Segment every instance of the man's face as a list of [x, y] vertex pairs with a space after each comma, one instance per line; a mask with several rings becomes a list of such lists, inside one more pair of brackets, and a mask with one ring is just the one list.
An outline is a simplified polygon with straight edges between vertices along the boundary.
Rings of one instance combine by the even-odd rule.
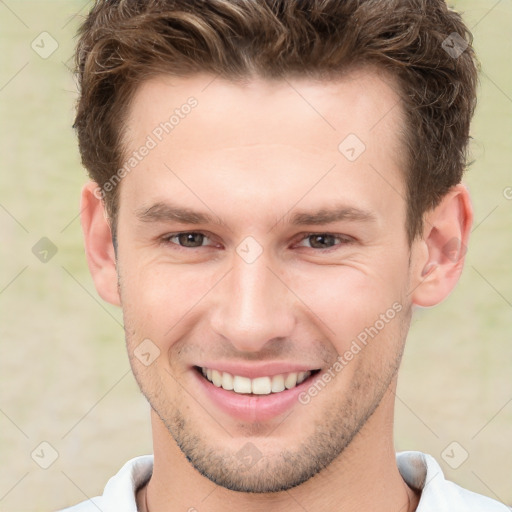
[[[302, 79], [273, 82], [255, 80], [243, 85], [203, 76], [181, 79], [164, 77], [146, 82], [138, 91], [131, 108], [125, 141], [127, 157], [137, 150], [140, 158], [121, 183], [118, 223], [118, 271], [128, 350], [136, 379], [163, 424], [196, 469], [216, 483], [240, 491], [268, 492], [290, 488], [310, 478], [333, 460], [347, 447], [394, 385], [410, 317], [410, 265], [415, 263], [406, 236], [406, 205], [400, 134], [403, 124], [398, 95], [373, 71], [358, 71], [330, 83]], [[168, 132], [161, 127], [178, 108]]]

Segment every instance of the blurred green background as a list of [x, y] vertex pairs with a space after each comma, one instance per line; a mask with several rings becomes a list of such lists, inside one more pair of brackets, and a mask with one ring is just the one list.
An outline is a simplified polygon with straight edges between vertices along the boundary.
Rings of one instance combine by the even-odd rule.
[[[91, 2], [0, 0], [0, 118], [1, 122], [0, 225], [1, 229], [0, 302], [0, 510], [8, 512], [54, 510], [100, 494], [108, 478], [129, 458], [152, 451], [148, 407], [133, 380], [125, 350], [120, 311], [102, 302], [96, 293], [86, 265], [78, 216], [80, 188], [87, 177], [80, 164], [72, 123], [76, 89], [71, 72], [75, 30]], [[421, 450], [434, 455], [450, 479], [468, 488], [512, 505], [512, 342], [512, 187], [512, 87], [512, 0], [466, 0], [451, 3], [463, 13], [473, 32], [482, 67], [479, 104], [473, 128], [472, 154], [475, 161], [465, 179], [472, 192], [476, 218], [463, 277], [455, 292], [438, 308], [417, 311], [408, 342], [397, 393], [396, 450]], [[35, 255], [32, 248], [39, 243], [49, 253]]]

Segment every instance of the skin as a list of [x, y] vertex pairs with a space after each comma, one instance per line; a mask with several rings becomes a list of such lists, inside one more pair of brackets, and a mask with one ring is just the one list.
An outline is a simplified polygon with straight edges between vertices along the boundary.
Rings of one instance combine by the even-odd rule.
[[[436, 208], [426, 213], [424, 232], [409, 245], [406, 234], [405, 173], [400, 136], [404, 121], [396, 85], [374, 69], [359, 69], [327, 83], [304, 79], [272, 82], [256, 79], [237, 84], [205, 75], [182, 78], [157, 77], [143, 84], [135, 94], [126, 128], [125, 147], [128, 154], [140, 147], [160, 122], [192, 95], [199, 103], [121, 182], [116, 255], [113, 249], [111, 232], [102, 201], [94, 195], [95, 183], [85, 185], [82, 196], [82, 222], [89, 266], [99, 293], [106, 301], [122, 306], [128, 351], [136, 380], [151, 404], [155, 462], [150, 483], [138, 492], [139, 509], [157, 511], [197, 510], [297, 511], [301, 510], [396, 511], [415, 510], [420, 496], [405, 484], [396, 467], [393, 440], [393, 411], [398, 369], [414, 306], [433, 306], [448, 296], [462, 271], [463, 255], [446, 254], [445, 245], [455, 237], [466, 246], [473, 217], [468, 192], [463, 185], [454, 186]], [[208, 361], [244, 364], [277, 361], [300, 364], [324, 374], [365, 328], [373, 325], [394, 303], [402, 306], [394, 318], [306, 405], [297, 402], [289, 411], [267, 421], [241, 421], [218, 409], [199, 386], [194, 366]], [[289, 223], [293, 212], [314, 211], [336, 205], [366, 212], [366, 217], [300, 226]], [[141, 216], [157, 203], [171, 203], [220, 218], [222, 223], [185, 224], [161, 215], [156, 219]], [[351, 163], [337, 147], [350, 132], [365, 142], [366, 150]], [[247, 263], [235, 250], [250, 235], [264, 251], [253, 263]], [[149, 338], [160, 354], [148, 367], [134, 355], [139, 343]], [[242, 471], [238, 452], [249, 443], [261, 457], [253, 467]], [[192, 247], [183, 247], [183, 238], [169, 237], [178, 232], [204, 234], [192, 238]], [[334, 235], [319, 240], [310, 233]]]

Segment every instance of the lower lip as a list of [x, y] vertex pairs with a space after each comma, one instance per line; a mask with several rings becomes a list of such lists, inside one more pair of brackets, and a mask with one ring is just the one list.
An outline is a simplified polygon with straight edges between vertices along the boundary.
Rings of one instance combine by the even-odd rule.
[[316, 375], [311, 376], [294, 388], [285, 390], [281, 392], [264, 395], [250, 395], [238, 394], [233, 391], [228, 391], [222, 388], [216, 386], [201, 375], [195, 370], [193, 370], [195, 377], [199, 382], [200, 387], [209, 399], [221, 410], [236, 419], [246, 422], [263, 422], [274, 418], [288, 411], [295, 405], [300, 404], [297, 396], [311, 385]]

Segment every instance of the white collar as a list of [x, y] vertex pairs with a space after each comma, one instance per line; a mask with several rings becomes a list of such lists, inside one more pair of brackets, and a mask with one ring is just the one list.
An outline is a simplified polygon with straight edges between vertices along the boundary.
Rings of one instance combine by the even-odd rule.
[[[405, 451], [396, 454], [397, 466], [402, 477], [409, 486], [421, 491], [421, 498], [416, 512], [508, 512], [512, 510], [501, 503], [464, 489], [445, 479], [442, 469], [432, 456], [416, 451]], [[147, 455], [132, 459], [126, 463], [116, 475], [109, 480], [105, 488], [103, 496], [92, 499], [60, 512], [84, 512], [97, 511], [98, 507], [103, 512], [137, 512], [135, 495], [138, 489], [147, 483], [153, 472], [153, 455]]]

